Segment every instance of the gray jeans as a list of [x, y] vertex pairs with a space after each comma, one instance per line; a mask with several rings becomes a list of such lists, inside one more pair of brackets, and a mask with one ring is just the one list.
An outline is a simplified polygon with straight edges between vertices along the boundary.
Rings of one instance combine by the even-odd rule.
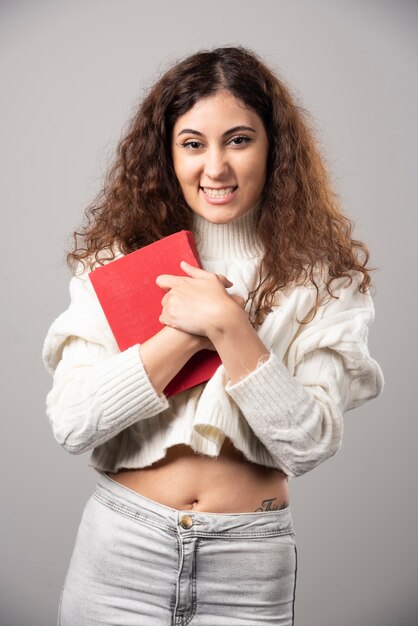
[[224, 514], [186, 510], [182, 511], [163, 505], [119, 484], [103, 473], [85, 506], [60, 599], [58, 626], [232, 626], [259, 626], [263, 625], [290, 626], [294, 623], [294, 611], [297, 559], [295, 536], [289, 507], [271, 511]]

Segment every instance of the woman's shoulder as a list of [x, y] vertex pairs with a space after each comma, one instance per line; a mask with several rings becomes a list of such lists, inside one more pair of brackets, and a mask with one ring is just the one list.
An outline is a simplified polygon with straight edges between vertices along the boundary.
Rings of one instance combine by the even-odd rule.
[[[310, 327], [322, 319], [333, 315], [338, 312], [345, 311], [348, 315], [359, 309], [366, 311], [370, 317], [374, 318], [374, 304], [368, 289], [360, 289], [364, 277], [363, 273], [357, 270], [348, 270], [342, 275], [333, 277], [329, 266], [325, 263], [318, 263], [312, 269], [310, 276], [303, 277], [297, 281], [288, 284], [277, 292], [272, 310], [273, 318], [282, 318], [302, 320]], [[270, 320], [273, 324], [272, 316], [267, 316]]]
[[73, 269], [73, 274], [70, 279], [69, 289], [70, 295], [70, 305], [68, 309], [70, 313], [82, 314], [85, 320], [89, 319], [89, 314], [96, 324], [100, 322], [103, 326], [105, 320], [104, 315], [90, 276], [95, 270], [125, 256], [117, 244], [113, 245], [102, 249], [78, 262]]
[[328, 299], [327, 295], [335, 294], [338, 298], [339, 293], [347, 289], [354, 291], [359, 290], [360, 285], [363, 281], [364, 275], [361, 271], [354, 269], [348, 269], [338, 276], [333, 276], [331, 272], [329, 264], [325, 262], [318, 262], [311, 268], [306, 268], [306, 274], [299, 277], [298, 281], [290, 283], [283, 289], [283, 293], [289, 295], [296, 293], [301, 296], [306, 293], [313, 292], [317, 293], [321, 300]]
[[49, 328], [43, 344], [43, 359], [48, 371], [53, 372], [61, 356], [66, 341], [71, 337], [79, 337], [96, 344], [103, 344], [110, 352], [114, 349], [116, 344], [89, 277], [90, 272], [96, 268], [123, 256], [117, 245], [112, 247], [104, 249], [82, 261], [78, 261], [73, 270], [73, 274], [70, 279], [69, 288], [70, 300], [66, 309], [54, 319]]

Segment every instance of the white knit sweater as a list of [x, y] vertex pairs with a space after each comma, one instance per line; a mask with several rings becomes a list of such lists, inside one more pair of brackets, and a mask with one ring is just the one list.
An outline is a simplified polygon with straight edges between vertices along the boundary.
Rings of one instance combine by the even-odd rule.
[[[368, 328], [374, 317], [374, 306], [369, 293], [361, 294], [357, 288], [362, 274], [353, 274], [352, 284], [345, 278], [334, 280], [330, 288], [340, 299], [330, 299], [322, 281], [321, 292], [328, 302], [319, 308], [314, 320], [305, 325], [298, 323], [308, 315], [315, 303], [316, 291], [314, 286], [299, 286], [283, 290], [278, 301], [257, 332], [269, 351], [270, 357], [237, 383], [232, 385], [222, 364], [210, 381], [169, 398], [157, 394], [144, 369], [138, 344], [120, 353], [87, 274], [73, 276], [70, 282], [71, 305], [52, 324], [45, 339], [42, 356], [46, 368], [53, 376], [53, 386], [47, 397], [47, 413], [55, 438], [67, 451], [76, 454], [92, 449], [89, 464], [98, 470], [115, 472], [120, 468], [139, 468], [148, 466], [165, 456], [167, 448], [180, 443], [190, 445], [196, 453], [217, 457], [226, 435], [249, 461], [280, 469], [290, 476], [298, 476], [310, 470], [336, 453], [341, 445], [344, 413], [379, 395], [385, 384], [380, 367], [370, 356], [367, 344]], [[234, 284], [227, 292], [246, 298], [254, 283], [262, 249], [254, 233], [252, 211], [230, 224], [216, 225], [195, 214], [193, 229], [203, 269], [226, 275]]]

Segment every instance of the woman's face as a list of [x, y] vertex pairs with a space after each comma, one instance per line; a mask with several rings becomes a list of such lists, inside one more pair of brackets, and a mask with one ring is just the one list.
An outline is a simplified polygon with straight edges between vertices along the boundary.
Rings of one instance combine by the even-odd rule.
[[262, 120], [258, 115], [229, 93], [222, 92], [200, 100], [187, 112], [177, 119], [173, 129], [171, 146], [174, 168], [187, 204], [195, 212], [211, 222], [219, 224], [232, 222], [244, 214], [256, 204], [262, 192], [266, 178], [268, 147], [268, 140]]

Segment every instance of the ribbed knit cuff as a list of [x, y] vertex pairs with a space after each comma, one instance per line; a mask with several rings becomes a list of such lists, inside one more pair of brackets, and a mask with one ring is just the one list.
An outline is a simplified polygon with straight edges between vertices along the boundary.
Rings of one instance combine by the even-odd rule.
[[138, 345], [134, 345], [128, 349], [114, 356], [103, 364], [98, 375], [97, 388], [101, 389], [100, 400], [102, 411], [102, 417], [101, 422], [98, 426], [100, 430], [111, 428], [114, 424], [118, 424], [118, 429], [126, 427], [139, 419], [146, 419], [166, 409], [169, 405], [168, 401], [164, 394], [158, 395], [146, 372], [141, 359]]
[[270, 357], [244, 378], [234, 384], [228, 382], [225, 387], [226, 392], [232, 397], [252, 425], [259, 423], [265, 429], [266, 423], [279, 425], [281, 421], [283, 426], [289, 424], [289, 418], [296, 406], [310, 403], [310, 398], [302, 384], [292, 377], [283, 363], [275, 354], [271, 352]]

